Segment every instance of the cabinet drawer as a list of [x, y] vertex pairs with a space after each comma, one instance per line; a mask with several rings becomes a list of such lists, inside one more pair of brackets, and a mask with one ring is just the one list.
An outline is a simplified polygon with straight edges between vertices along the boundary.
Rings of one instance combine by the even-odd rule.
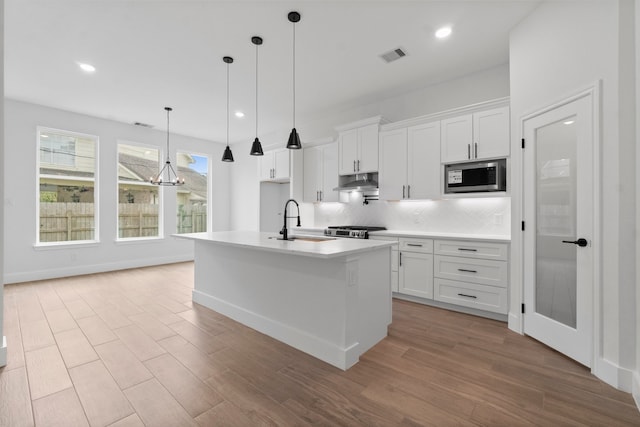
[[416, 252], [427, 253], [433, 253], [433, 239], [405, 238], [399, 238], [399, 245], [400, 251]]
[[434, 265], [434, 276], [441, 278], [469, 282], [506, 288], [508, 281], [508, 263], [504, 261], [499, 261], [436, 255]]
[[508, 259], [508, 245], [501, 243], [467, 241], [447, 240], [434, 240], [434, 253], [438, 255], [444, 255], [465, 257], [500, 260], [505, 261]]
[[434, 278], [434, 299], [443, 302], [503, 314], [507, 314], [508, 310], [508, 294], [506, 288], [500, 288], [471, 283], [460, 282], [438, 278]]

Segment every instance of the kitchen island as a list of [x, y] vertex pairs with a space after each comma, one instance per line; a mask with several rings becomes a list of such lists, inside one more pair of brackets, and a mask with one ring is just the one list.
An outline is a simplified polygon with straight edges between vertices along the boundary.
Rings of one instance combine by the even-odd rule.
[[344, 370], [358, 362], [359, 356], [385, 337], [391, 320], [390, 260], [392, 242], [361, 239], [329, 239], [317, 236], [299, 236], [293, 241], [276, 240], [276, 234], [243, 231], [182, 234], [175, 236], [193, 240], [195, 244], [195, 281], [193, 301]]

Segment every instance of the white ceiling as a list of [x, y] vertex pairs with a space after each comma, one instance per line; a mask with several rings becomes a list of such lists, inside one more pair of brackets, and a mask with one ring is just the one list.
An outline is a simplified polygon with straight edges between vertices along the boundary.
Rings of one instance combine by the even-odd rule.
[[[265, 42], [259, 49], [259, 135], [292, 127], [292, 24], [287, 19], [287, 12], [297, 9], [303, 17], [296, 27], [296, 123], [311, 121], [315, 115], [379, 100], [508, 62], [508, 32], [540, 2], [534, 1], [202, 1], [105, 0], [5, 0], [5, 92], [7, 97], [128, 123], [142, 122], [166, 129], [164, 106], [172, 106], [171, 132], [218, 141], [226, 141], [226, 67], [221, 58], [227, 54], [236, 60], [230, 67], [230, 142], [252, 140], [255, 135], [255, 47], [249, 38], [260, 34]], [[404, 48], [409, 56], [386, 65], [378, 55], [398, 47]], [[447, 23], [453, 27], [453, 35], [445, 41], [433, 38], [435, 29]], [[92, 63], [98, 70], [92, 76], [79, 71], [76, 61]], [[232, 116], [236, 109], [246, 113], [242, 120]]]

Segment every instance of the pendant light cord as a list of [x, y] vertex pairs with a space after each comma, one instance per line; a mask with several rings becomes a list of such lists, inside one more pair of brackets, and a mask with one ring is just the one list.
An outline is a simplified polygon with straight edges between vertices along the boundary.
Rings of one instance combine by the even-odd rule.
[[296, 106], [295, 108], [296, 95], [295, 90], [296, 92], [296, 77], [295, 70], [296, 60], [295, 56], [296, 52], [295, 45], [296, 45], [295, 36], [295, 23], [293, 23], [293, 126], [295, 129], [295, 116]]
[[256, 117], [255, 122], [256, 134], [256, 138], [258, 138], [258, 44], [256, 44], [256, 103], [255, 107], [256, 111], [255, 116]]
[[169, 153], [169, 116], [170, 110], [167, 110], [167, 160], [168, 162], [170, 158]]
[[227, 133], [226, 137], [227, 147], [229, 146], [229, 63], [227, 63]]

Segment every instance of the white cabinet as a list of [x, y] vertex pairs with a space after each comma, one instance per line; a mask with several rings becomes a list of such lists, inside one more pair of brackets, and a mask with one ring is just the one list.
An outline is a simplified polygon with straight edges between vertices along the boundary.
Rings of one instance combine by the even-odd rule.
[[433, 241], [429, 239], [399, 238], [399, 293], [425, 298], [433, 299]]
[[394, 237], [380, 236], [370, 236], [370, 240], [376, 240], [393, 241], [397, 244], [392, 245], [390, 266], [391, 274], [391, 288], [392, 292], [399, 292], [399, 251], [398, 238]]
[[339, 197], [339, 193], [332, 190], [338, 186], [338, 144], [335, 142], [326, 145], [306, 148], [304, 150], [304, 171], [303, 200], [306, 202], [329, 202], [338, 201]]
[[508, 312], [508, 263], [507, 258], [508, 244], [485, 242], [469, 241], [435, 240], [434, 245], [435, 251], [434, 268], [434, 300], [504, 314]]
[[446, 163], [479, 159], [485, 159], [509, 156], [510, 151], [509, 142], [509, 107], [502, 107], [442, 120], [441, 125], [441, 163]]
[[441, 194], [440, 183], [440, 122], [434, 122], [401, 129], [380, 132], [380, 174], [379, 178], [380, 200], [423, 199], [439, 198]]
[[286, 149], [281, 149], [265, 152], [264, 154], [260, 159], [260, 180], [263, 181], [286, 182], [290, 179], [290, 150]]
[[379, 124], [371, 124], [364, 126], [339, 132], [339, 175], [350, 175], [358, 173], [378, 172], [378, 140]]

